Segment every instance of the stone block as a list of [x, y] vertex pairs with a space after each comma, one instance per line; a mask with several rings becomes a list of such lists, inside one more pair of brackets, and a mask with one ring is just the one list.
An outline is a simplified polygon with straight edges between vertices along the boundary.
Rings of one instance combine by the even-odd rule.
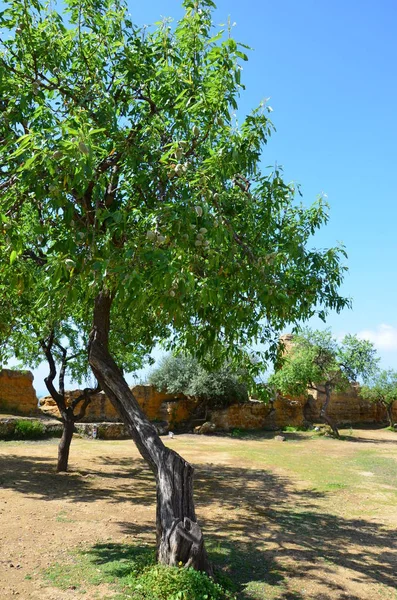
[[39, 414], [38, 405], [38, 401], [35, 390], [33, 386], [33, 374], [29, 371], [21, 371], [6, 369], [0, 370], [0, 412], [25, 416], [33, 416]]

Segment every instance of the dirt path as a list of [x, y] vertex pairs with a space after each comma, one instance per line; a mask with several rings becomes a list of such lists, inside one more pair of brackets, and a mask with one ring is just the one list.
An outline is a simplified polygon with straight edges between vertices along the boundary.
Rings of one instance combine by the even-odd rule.
[[[239, 581], [242, 597], [259, 599], [378, 600], [395, 600], [397, 584], [396, 534], [397, 516], [397, 436], [387, 431], [356, 431], [352, 443], [293, 435], [283, 444], [270, 439], [238, 440], [227, 438], [177, 436], [168, 443], [197, 465], [196, 480], [198, 514], [213, 548], [213, 554], [228, 574]], [[155, 493], [152, 477], [131, 441], [109, 442], [74, 439], [72, 449], [70, 474], [55, 475], [56, 442], [0, 442], [0, 600], [18, 597], [24, 600], [58, 600], [81, 597], [75, 589], [61, 590], [48, 587], [42, 572], [51, 565], [70, 560], [71, 549], [91, 547], [94, 543], [122, 543], [154, 541]], [[87, 591], [85, 599], [110, 597], [110, 591], [103, 585]]]

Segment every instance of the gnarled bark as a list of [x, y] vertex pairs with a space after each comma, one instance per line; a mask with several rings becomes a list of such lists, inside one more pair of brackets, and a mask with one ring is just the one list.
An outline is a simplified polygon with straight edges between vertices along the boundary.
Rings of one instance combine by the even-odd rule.
[[144, 414], [109, 351], [108, 346], [112, 297], [106, 291], [99, 293], [95, 303], [93, 328], [90, 337], [88, 357], [91, 367], [96, 378], [121, 416], [140, 452], [154, 473], [157, 487], [157, 548], [158, 560], [164, 564], [175, 565], [180, 563], [211, 574], [212, 570], [205, 550], [202, 533], [195, 516], [193, 496], [193, 467], [174, 451], [164, 446], [155, 428]]
[[326, 384], [325, 387], [325, 400], [323, 404], [320, 412], [320, 416], [331, 428], [336, 438], [340, 437], [339, 431], [335, 423], [331, 419], [328, 415], [328, 407], [330, 402], [331, 390], [330, 386]]
[[[91, 396], [101, 391], [99, 384], [95, 389], [85, 388], [82, 394], [72, 401], [71, 405], [68, 407], [65, 399], [65, 375], [68, 361], [67, 350], [60, 345], [55, 339], [54, 331], [53, 330], [47, 340], [40, 340], [40, 344], [46, 356], [50, 370], [49, 374], [45, 379], [46, 386], [51, 396], [56, 403], [61, 416], [63, 426], [63, 430], [58, 449], [57, 472], [66, 472], [68, 468], [68, 464], [70, 447], [74, 431], [74, 424], [85, 416], [86, 410], [91, 400]], [[55, 360], [52, 351], [54, 344], [61, 350], [62, 358], [61, 367], [59, 377], [59, 391], [55, 388], [54, 383], [57, 374]], [[73, 410], [81, 403], [79, 412], [76, 416]]]
[[62, 418], [63, 428], [62, 436], [58, 446], [58, 451], [57, 472], [66, 472], [68, 468], [68, 464], [70, 447], [74, 431], [74, 422], [73, 413], [71, 414], [68, 410]]

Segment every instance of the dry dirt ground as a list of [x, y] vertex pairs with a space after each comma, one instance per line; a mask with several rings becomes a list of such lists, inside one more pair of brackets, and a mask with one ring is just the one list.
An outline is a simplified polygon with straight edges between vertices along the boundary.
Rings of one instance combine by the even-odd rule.
[[[386, 430], [342, 431], [347, 437], [342, 441], [317, 437], [309, 433], [286, 434], [286, 442], [275, 441], [270, 433], [243, 439], [181, 435], [165, 441], [196, 466], [197, 513], [209, 543], [212, 559], [237, 583], [239, 597], [260, 600], [397, 600], [397, 434]], [[152, 476], [130, 441], [77, 440], [72, 443], [69, 474], [59, 475], [54, 472], [57, 440], [37, 442], [0, 442], [0, 599], [47, 600], [110, 598], [112, 593], [108, 585], [85, 586], [84, 593], [74, 588], [61, 590], [51, 586], [43, 573], [52, 565], [77, 560], [76, 549], [87, 550], [95, 544], [133, 544], [152, 543], [154, 538], [155, 492]]]

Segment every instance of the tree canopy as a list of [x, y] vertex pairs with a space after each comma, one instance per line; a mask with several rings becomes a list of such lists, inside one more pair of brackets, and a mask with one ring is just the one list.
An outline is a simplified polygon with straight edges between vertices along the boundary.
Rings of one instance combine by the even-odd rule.
[[195, 398], [204, 400], [210, 408], [227, 405], [234, 402], [248, 401], [248, 395], [247, 386], [244, 382], [244, 373], [232, 370], [227, 364], [215, 371], [207, 371], [194, 356], [183, 354], [165, 356], [158, 366], [150, 373], [149, 382], [158, 389], [172, 394], [181, 393]]
[[200, 351], [232, 350], [253, 340], [268, 342], [275, 330], [329, 308], [341, 309], [348, 304], [337, 292], [344, 270], [340, 263], [344, 248], [317, 250], [306, 247], [311, 236], [327, 219], [327, 207], [322, 199], [307, 209], [295, 201], [296, 185], [284, 183], [279, 169], [263, 175], [260, 169], [260, 154], [273, 129], [265, 105], [258, 107], [239, 124], [234, 114], [241, 89], [241, 64], [247, 57], [234, 39], [212, 29], [210, 3], [185, 1], [185, 15], [174, 28], [165, 19], [153, 30], [140, 29], [132, 23], [125, 7], [119, 0], [67, 0], [63, 14], [38, 1], [27, 4], [9, 0], [0, 21], [4, 34], [0, 59], [1, 81], [1, 217], [3, 228], [2, 254], [12, 265], [12, 286], [30, 285], [22, 261], [42, 262], [45, 273], [35, 309], [38, 315], [50, 296], [63, 309], [55, 315], [68, 316], [78, 300], [91, 310], [94, 296], [104, 284], [114, 292], [113, 310], [129, 319], [138, 314], [152, 342], [156, 334]]

